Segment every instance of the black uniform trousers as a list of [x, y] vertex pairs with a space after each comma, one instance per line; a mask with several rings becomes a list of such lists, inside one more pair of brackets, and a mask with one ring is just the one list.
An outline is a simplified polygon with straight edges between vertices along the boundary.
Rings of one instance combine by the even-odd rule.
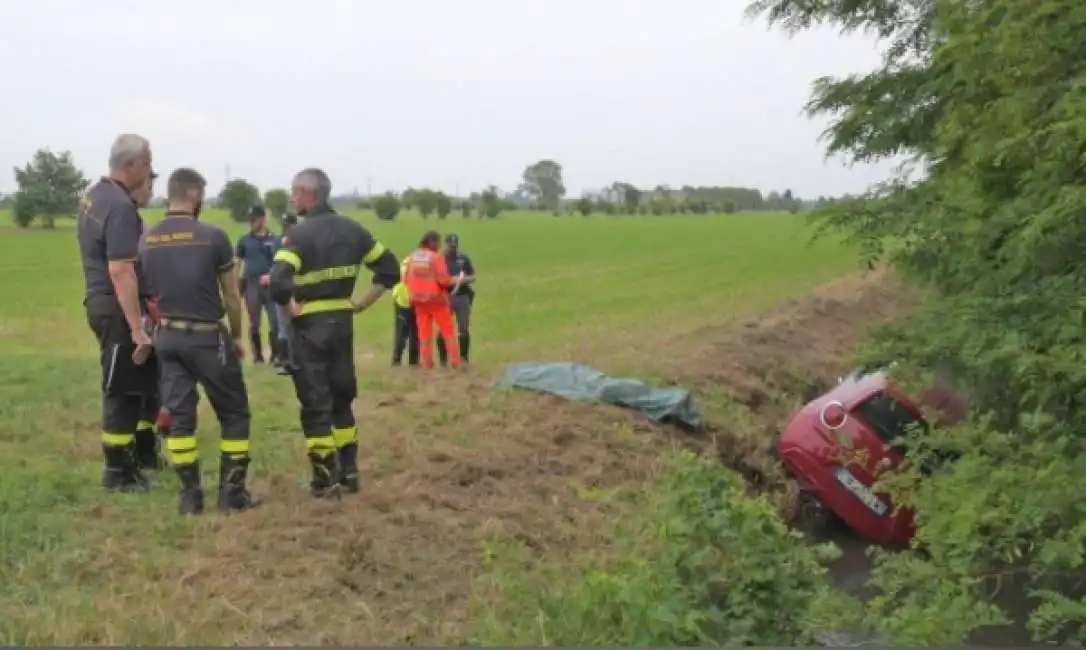
[[[458, 293], [450, 296], [450, 307], [455, 317], [461, 359], [465, 362], [469, 360], [471, 342], [470, 329], [470, 320], [475, 294], [471, 293]], [[437, 342], [440, 363], [444, 366], [447, 362], [447, 350], [444, 339], [439, 334]]]
[[357, 384], [353, 344], [353, 312], [344, 310], [311, 314], [295, 317], [292, 322], [291, 345], [297, 370], [291, 375], [300, 407], [300, 422], [309, 453], [321, 458], [325, 458], [348, 445], [357, 443], [358, 434], [352, 404], [357, 395]]
[[392, 361], [394, 365], [401, 365], [405, 347], [408, 354], [408, 364], [414, 366], [420, 365], [420, 348], [414, 308], [410, 306], [404, 307], [394, 304], [394, 341]]
[[136, 431], [141, 428], [151, 429], [158, 410], [158, 389], [159, 367], [157, 355], [153, 354], [144, 364], [136, 365], [131, 359], [135, 349], [127, 321], [115, 296], [109, 295], [90, 296], [85, 302], [87, 320], [99, 343], [100, 353], [102, 403], [101, 424], [103, 445], [108, 448], [128, 447], [134, 443]]
[[[220, 423], [220, 448], [223, 456], [248, 458], [251, 420], [247, 391], [240, 361], [232, 340], [220, 325], [217, 329], [187, 330], [161, 326], [156, 334], [155, 341], [161, 367], [161, 399], [171, 418], [171, 426], [166, 438], [168, 451], [174, 466], [194, 464], [199, 458], [196, 435], [199, 397], [197, 386], [202, 386]], [[215, 324], [201, 324], [205, 329]]]

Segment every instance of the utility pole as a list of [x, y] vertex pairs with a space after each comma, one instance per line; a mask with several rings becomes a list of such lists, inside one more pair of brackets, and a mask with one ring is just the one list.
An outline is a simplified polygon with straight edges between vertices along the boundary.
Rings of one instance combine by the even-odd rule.
[[372, 195], [372, 177], [367, 177], [366, 179], [367, 193], [367, 197], [371, 197]]

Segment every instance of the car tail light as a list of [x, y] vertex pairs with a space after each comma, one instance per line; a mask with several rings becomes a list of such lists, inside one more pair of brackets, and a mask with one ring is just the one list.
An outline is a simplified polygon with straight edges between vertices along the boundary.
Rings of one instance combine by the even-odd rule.
[[847, 420], [847, 412], [842, 403], [837, 401], [830, 401], [822, 407], [819, 413], [820, 423], [829, 430], [836, 430], [843, 426]]

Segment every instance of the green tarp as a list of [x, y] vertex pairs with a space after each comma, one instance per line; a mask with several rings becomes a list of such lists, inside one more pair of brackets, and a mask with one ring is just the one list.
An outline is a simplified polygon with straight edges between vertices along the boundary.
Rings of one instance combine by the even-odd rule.
[[520, 363], [508, 366], [497, 383], [498, 387], [513, 387], [547, 393], [578, 401], [597, 401], [637, 409], [645, 413], [651, 420], [659, 422], [672, 422], [696, 428], [701, 426], [700, 415], [694, 406], [690, 391], [677, 388], [653, 388], [636, 379], [610, 377], [588, 366], [570, 363]]

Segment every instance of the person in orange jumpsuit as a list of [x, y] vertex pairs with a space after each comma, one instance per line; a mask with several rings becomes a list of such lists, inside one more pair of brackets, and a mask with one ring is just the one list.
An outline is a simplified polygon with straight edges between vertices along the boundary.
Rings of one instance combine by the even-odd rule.
[[422, 238], [418, 247], [405, 261], [403, 279], [408, 291], [415, 314], [420, 348], [421, 365], [425, 370], [434, 368], [433, 347], [433, 328], [435, 324], [446, 343], [450, 364], [455, 368], [463, 367], [447, 289], [454, 284], [455, 279], [450, 277], [444, 257], [437, 252], [440, 244], [440, 234], [435, 231], [429, 231]]

